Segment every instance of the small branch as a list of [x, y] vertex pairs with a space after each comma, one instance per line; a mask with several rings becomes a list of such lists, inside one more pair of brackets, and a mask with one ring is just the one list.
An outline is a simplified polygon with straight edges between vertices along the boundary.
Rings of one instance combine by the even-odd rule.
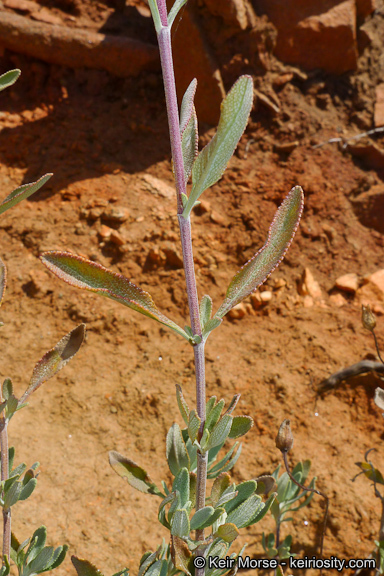
[[378, 127], [362, 133], [360, 133], [352, 137], [346, 139], [342, 137], [336, 137], [312, 146], [312, 149], [316, 149], [321, 147], [327, 144], [343, 142], [342, 149], [346, 149], [349, 143], [374, 134], [384, 131], [384, 126]]
[[[325, 499], [326, 503], [325, 511], [324, 515], [323, 528], [321, 536], [320, 547], [320, 558], [323, 559], [323, 554], [324, 540], [329, 508], [329, 498], [324, 493], [319, 490], [307, 487], [304, 486], [297, 481], [293, 476], [290, 470], [287, 455], [287, 451], [282, 451], [283, 459], [287, 473], [290, 477], [291, 481], [304, 491], [308, 492], [312, 492], [320, 496]], [[322, 567], [320, 570], [320, 576], [322, 573]]]
[[367, 360], [363, 360], [349, 367], [343, 369], [337, 372], [320, 382], [317, 387], [317, 392], [321, 393], [333, 388], [340, 384], [344, 381], [359, 375], [371, 372], [374, 372], [381, 375], [384, 375], [384, 363]]
[[372, 333], [374, 337], [375, 345], [378, 357], [379, 357], [381, 363], [384, 365], [384, 362], [381, 356], [375, 331], [372, 328]]
[[[2, 482], [6, 481], [9, 476], [9, 463], [8, 442], [7, 421], [3, 416], [0, 421], [0, 436], [1, 458], [1, 478]], [[3, 508], [3, 540], [2, 557], [7, 556], [10, 560], [11, 538], [11, 512], [10, 508]], [[4, 565], [4, 559], [3, 561], [3, 567]]]

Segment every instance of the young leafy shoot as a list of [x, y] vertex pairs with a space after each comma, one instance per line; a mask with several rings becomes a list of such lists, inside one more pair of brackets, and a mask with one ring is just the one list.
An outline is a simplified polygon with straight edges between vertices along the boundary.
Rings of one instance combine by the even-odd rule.
[[0, 76], [0, 91], [1, 91], [9, 87], [15, 83], [19, 77], [21, 73], [22, 72], [18, 69], [14, 69], [5, 73]]
[[19, 406], [25, 403], [30, 395], [65, 366], [78, 352], [84, 340], [85, 334], [85, 324], [81, 324], [67, 334], [57, 343], [55, 347], [48, 351], [35, 366], [29, 385], [27, 389], [19, 401]]
[[52, 177], [53, 173], [48, 173], [43, 176], [38, 180], [36, 182], [22, 185], [9, 194], [3, 201], [0, 205], [0, 214], [4, 213], [7, 210], [30, 196], [38, 190]]
[[286, 197], [276, 213], [269, 230], [267, 240], [265, 244], [256, 254], [252, 259], [247, 262], [233, 278], [228, 288], [224, 301], [214, 316], [218, 318], [222, 318], [237, 304], [252, 293], [255, 290], [265, 281], [281, 262], [291, 243], [299, 223], [302, 214], [304, 202], [303, 193], [300, 186], [294, 186]]
[[109, 451], [109, 462], [114, 471], [121, 477], [127, 480], [132, 487], [141, 492], [148, 494], [153, 494], [164, 498], [165, 496], [158, 489], [149, 476], [146, 471], [133, 461], [123, 456], [119, 453], [115, 451]]
[[168, 23], [169, 27], [171, 27], [173, 23], [175, 18], [182, 7], [186, 4], [188, 0], [175, 0], [175, 1], [168, 15]]
[[[185, 180], [187, 182], [191, 172], [193, 163], [198, 153], [198, 125], [196, 112], [194, 104], [194, 99], [197, 86], [197, 81], [195, 78], [190, 84], [185, 93], [182, 101], [180, 115], [180, 129], [184, 164]], [[184, 200], [187, 200], [186, 195]]]
[[154, 302], [150, 294], [133, 284], [124, 276], [108, 269], [99, 264], [95, 263], [84, 258], [70, 253], [57, 251], [44, 252], [40, 257], [46, 267], [62, 280], [75, 287], [91, 291], [112, 299], [168, 327], [189, 341], [189, 335], [175, 323], [160, 312]]
[[6, 287], [7, 277], [7, 270], [5, 265], [1, 258], [0, 259], [0, 307], [2, 302], [4, 295]]
[[183, 212], [183, 217], [187, 220], [193, 207], [203, 192], [217, 182], [223, 174], [246, 127], [253, 102], [253, 82], [251, 76], [242, 76], [236, 82], [222, 103], [220, 119], [216, 134], [200, 153], [193, 164], [192, 171], [192, 187], [191, 192]]

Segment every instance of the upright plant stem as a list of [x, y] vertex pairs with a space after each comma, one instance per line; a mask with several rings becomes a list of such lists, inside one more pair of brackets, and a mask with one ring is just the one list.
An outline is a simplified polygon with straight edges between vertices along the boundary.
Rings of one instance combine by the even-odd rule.
[[[199, 314], [199, 307], [194, 266], [192, 247], [191, 225], [190, 218], [185, 218], [181, 215], [183, 211], [182, 194], [186, 194], [186, 183], [180, 131], [179, 117], [172, 54], [170, 28], [164, 20], [165, 0], [157, 0], [158, 7], [163, 27], [158, 34], [158, 38], [166, 101], [171, 146], [177, 194], [177, 209], [180, 231], [188, 301], [190, 313], [191, 327], [194, 335], [202, 336], [202, 332]], [[196, 394], [197, 412], [202, 422], [201, 431], [204, 424], [206, 415], [205, 410], [205, 367], [204, 342], [194, 345], [194, 352], [196, 379]], [[207, 477], [207, 455], [198, 454], [197, 463], [197, 487], [196, 506], [197, 510], [205, 506], [206, 483]], [[204, 540], [204, 531], [200, 530], [196, 532], [197, 539]], [[196, 576], [204, 574], [204, 569], [196, 569]]]
[[[0, 421], [0, 435], [1, 457], [1, 479], [3, 482], [7, 480], [9, 476], [9, 465], [8, 442], [7, 422], [4, 417]], [[11, 535], [11, 510], [9, 509], [3, 508], [3, 538], [2, 557], [6, 556], [10, 559]]]

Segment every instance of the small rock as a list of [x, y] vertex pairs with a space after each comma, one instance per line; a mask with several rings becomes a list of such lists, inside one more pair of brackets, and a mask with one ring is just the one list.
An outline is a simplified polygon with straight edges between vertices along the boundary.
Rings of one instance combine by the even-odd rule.
[[123, 207], [113, 206], [109, 206], [103, 211], [102, 216], [104, 220], [114, 223], [119, 224], [124, 222], [128, 219], [129, 215], [129, 211]]
[[222, 226], [225, 225], [225, 221], [224, 217], [217, 212], [213, 210], [210, 216], [211, 221]]
[[157, 248], [152, 248], [148, 253], [144, 267], [146, 269], [152, 269], [164, 266], [166, 262], [166, 258], [164, 253]]
[[365, 306], [370, 305], [372, 310], [375, 305], [384, 303], [384, 296], [383, 292], [379, 289], [377, 285], [371, 282], [368, 282], [365, 284], [356, 291], [355, 298], [356, 303], [361, 305], [362, 304]]
[[22, 12], [31, 12], [38, 11], [40, 8], [39, 4], [38, 4], [32, 0], [4, 0], [4, 2], [3, 3], [5, 7]]
[[264, 302], [264, 304], [272, 300], [272, 292], [268, 290], [260, 293], [260, 297], [263, 304]]
[[239, 319], [243, 318], [246, 314], [246, 309], [244, 304], [243, 303], [239, 303], [230, 310], [228, 314], [230, 318], [235, 319]]
[[281, 278], [279, 279], [275, 279], [274, 284], [274, 289], [278, 290], [286, 286], [287, 284], [286, 280], [285, 280]]
[[126, 242], [121, 233], [116, 230], [112, 230], [110, 235], [110, 239], [115, 245], [119, 246], [123, 246], [125, 243]]
[[376, 127], [384, 126], [384, 82], [376, 86], [376, 98], [374, 110], [374, 123]]
[[299, 146], [299, 141], [295, 140], [297, 141], [279, 143], [275, 143], [274, 146], [274, 150], [279, 153], [285, 154], [289, 154], [294, 151], [293, 150]]
[[42, 10], [35, 11], [31, 14], [31, 18], [35, 20], [39, 21], [53, 25], [62, 25], [63, 23], [62, 19], [60, 17], [56, 16], [53, 14], [48, 10], [44, 8], [40, 9]]
[[322, 292], [319, 283], [315, 280], [311, 271], [309, 268], [306, 268], [303, 273], [298, 286], [298, 290], [301, 295], [305, 296], [309, 295], [315, 300], [322, 300]]
[[337, 307], [341, 307], [347, 304], [347, 300], [339, 293], [337, 294], [332, 294], [329, 299], [330, 303]]
[[86, 217], [90, 220], [96, 220], [101, 217], [102, 213], [102, 209], [100, 208], [92, 208], [87, 212]]
[[165, 182], [149, 174], [145, 174], [142, 178], [144, 184], [146, 189], [153, 194], [157, 194], [161, 196], [169, 199], [174, 198], [176, 193], [174, 188]]
[[367, 283], [371, 283], [375, 285], [381, 292], [384, 298], [384, 269], [382, 269], [364, 278], [364, 282]]
[[163, 248], [162, 252], [163, 251], [166, 257], [167, 264], [168, 264], [172, 267], [179, 269], [183, 268], [183, 261], [180, 255], [175, 249], [176, 248], [169, 247], [167, 248]]
[[251, 301], [251, 303], [254, 309], [257, 310], [263, 305], [263, 303], [261, 299], [261, 295], [259, 291], [255, 291], [257, 292], [252, 293], [250, 297]]
[[305, 295], [303, 299], [303, 304], [305, 308], [308, 308], [313, 306], [314, 305], [314, 301], [312, 297], [308, 295]]
[[107, 241], [110, 240], [113, 229], [105, 225], [101, 225], [101, 226], [98, 232], [100, 236], [103, 241]]
[[354, 273], [348, 273], [343, 275], [336, 279], [335, 287], [342, 291], [349, 292], [354, 294], [357, 290], [359, 286], [358, 276]]
[[25, 287], [26, 291], [29, 296], [33, 297], [38, 294], [47, 294], [51, 289], [50, 278], [45, 271], [37, 270], [31, 270], [29, 273], [30, 280]]

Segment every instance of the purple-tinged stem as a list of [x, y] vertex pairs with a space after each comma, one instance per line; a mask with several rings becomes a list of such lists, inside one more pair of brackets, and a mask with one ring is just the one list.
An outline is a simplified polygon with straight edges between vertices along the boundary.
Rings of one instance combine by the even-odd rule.
[[[0, 436], [1, 458], [1, 478], [2, 482], [6, 481], [9, 476], [9, 465], [8, 442], [7, 422], [3, 416], [0, 421]], [[2, 557], [7, 556], [10, 560], [11, 536], [11, 512], [10, 508], [3, 508], [3, 538]], [[4, 559], [3, 561], [3, 567], [4, 565]]]
[[166, 0], [157, 0], [157, 4], [161, 21], [162, 25], [166, 27], [168, 26], [168, 20], [167, 13]]
[[[180, 229], [187, 294], [190, 314], [192, 334], [201, 336], [202, 332], [199, 314], [199, 307], [193, 258], [191, 228], [190, 218], [185, 219], [182, 215], [183, 210], [182, 195], [186, 193], [186, 183], [180, 131], [179, 116], [172, 53], [170, 30], [167, 20], [165, 0], [156, 0], [163, 27], [158, 34], [158, 38], [168, 118], [171, 147], [177, 194], [177, 210]], [[206, 415], [205, 408], [206, 404], [205, 397], [205, 371], [204, 342], [194, 345], [195, 370], [196, 374], [196, 392], [197, 412], [202, 421], [201, 430], [204, 425]], [[207, 455], [198, 454], [197, 463], [197, 487], [196, 506], [197, 510], [205, 506], [207, 471]], [[200, 530], [196, 532], [197, 539], [204, 540], [204, 531]], [[196, 569], [196, 576], [204, 576], [204, 569]]]
[[[158, 40], [163, 78], [170, 135], [171, 150], [173, 162], [176, 187], [177, 197], [177, 213], [182, 215], [183, 209], [182, 198], [181, 194], [186, 192], [186, 187], [180, 129], [179, 116], [172, 54], [170, 28], [165, 26], [158, 35]], [[157, 0], [159, 6], [160, 0]]]

